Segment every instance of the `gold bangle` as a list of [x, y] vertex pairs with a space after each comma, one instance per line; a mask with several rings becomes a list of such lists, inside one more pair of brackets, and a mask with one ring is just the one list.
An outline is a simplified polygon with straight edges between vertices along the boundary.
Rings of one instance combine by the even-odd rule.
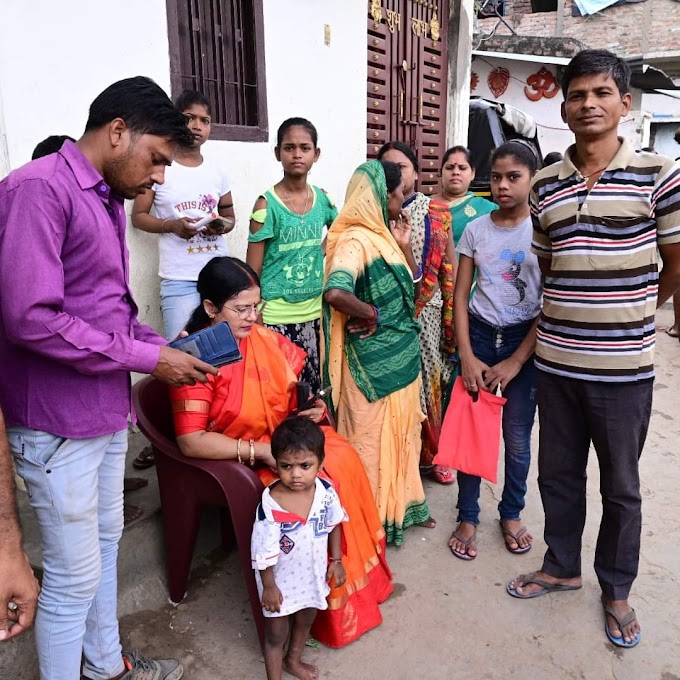
[[241, 456], [240, 450], [241, 448], [241, 439], [237, 439], [237, 455], [238, 463], [241, 464], [243, 463]]
[[255, 444], [254, 440], [250, 439], [249, 442], [250, 462], [250, 466], [254, 468], [255, 462]]

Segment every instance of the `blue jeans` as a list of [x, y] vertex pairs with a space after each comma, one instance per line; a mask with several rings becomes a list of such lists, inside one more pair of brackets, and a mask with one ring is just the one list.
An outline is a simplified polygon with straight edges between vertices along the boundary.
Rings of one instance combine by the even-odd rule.
[[200, 296], [197, 290], [197, 282], [191, 281], [161, 279], [160, 290], [160, 298], [164, 327], [164, 333], [166, 338], [171, 341], [177, 338], [178, 334], [184, 329], [192, 313], [200, 303]]
[[117, 567], [118, 545], [123, 529], [123, 479], [128, 431], [82, 440], [65, 439], [45, 432], [10, 425], [8, 435], [17, 472], [24, 481], [41, 533], [44, 576], [38, 603], [35, 630], [41, 680], [72, 680], [80, 677], [82, 655], [85, 676], [94, 680], [109, 680], [124, 671], [117, 616]]
[[[527, 360], [518, 374], [502, 392], [507, 401], [502, 412], [502, 430], [505, 453], [505, 482], [501, 500], [498, 507], [501, 520], [519, 520], [521, 512], [524, 508], [530, 459], [530, 442], [537, 401], [537, 370], [532, 357]], [[469, 314], [470, 340], [474, 355], [490, 367], [510, 357], [524, 339], [531, 327], [531, 322], [501, 328], [495, 327]], [[458, 472], [458, 520], [478, 525], [479, 521], [479, 511], [480, 477]]]

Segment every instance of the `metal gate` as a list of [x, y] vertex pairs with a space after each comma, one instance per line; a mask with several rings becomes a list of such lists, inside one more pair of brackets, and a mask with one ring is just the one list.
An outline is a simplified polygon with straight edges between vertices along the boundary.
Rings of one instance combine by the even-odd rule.
[[448, 0], [368, 0], [368, 70], [367, 93], [367, 158], [374, 158], [382, 144], [391, 140], [398, 140], [407, 144], [416, 151], [420, 166], [418, 189], [426, 194], [436, 193], [437, 175], [445, 148], [446, 103], [448, 64], [447, 60]]

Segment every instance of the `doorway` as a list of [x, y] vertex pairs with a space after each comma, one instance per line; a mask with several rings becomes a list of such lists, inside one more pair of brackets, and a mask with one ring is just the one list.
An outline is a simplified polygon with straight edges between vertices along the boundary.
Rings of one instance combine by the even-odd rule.
[[446, 130], [446, 104], [448, 69], [447, 46], [449, 7], [449, 0], [368, 0], [368, 31], [367, 130], [367, 158], [374, 158], [383, 143], [395, 140], [404, 142], [416, 152], [420, 167], [417, 190], [429, 195], [437, 193], [438, 173], [445, 148]]

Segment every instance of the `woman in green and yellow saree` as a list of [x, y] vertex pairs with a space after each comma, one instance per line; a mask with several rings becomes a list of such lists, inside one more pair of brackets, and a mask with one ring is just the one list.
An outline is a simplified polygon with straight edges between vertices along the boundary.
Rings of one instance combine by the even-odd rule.
[[323, 380], [332, 386], [332, 404], [337, 418], [337, 429], [358, 451], [368, 475], [388, 541], [401, 545], [405, 528], [417, 524], [433, 526], [419, 473], [421, 423], [424, 418], [420, 405], [421, 364], [419, 342], [419, 325], [415, 318], [415, 296], [423, 274], [416, 264], [410, 244], [411, 229], [408, 217], [402, 210], [403, 186], [399, 167], [395, 163], [370, 161], [358, 167], [349, 184], [345, 204], [328, 233], [323, 319]]

